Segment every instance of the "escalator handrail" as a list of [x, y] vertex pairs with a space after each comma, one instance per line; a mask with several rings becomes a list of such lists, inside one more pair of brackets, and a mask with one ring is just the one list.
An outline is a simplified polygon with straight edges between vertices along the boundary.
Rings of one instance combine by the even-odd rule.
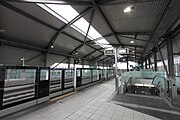
[[[153, 84], [154, 81], [156, 77], [163, 78], [165, 82], [165, 77], [160, 76], [156, 75], [157, 76], [154, 76], [151, 84], [154, 85], [156, 84]], [[161, 82], [159, 81], [156, 86]]]

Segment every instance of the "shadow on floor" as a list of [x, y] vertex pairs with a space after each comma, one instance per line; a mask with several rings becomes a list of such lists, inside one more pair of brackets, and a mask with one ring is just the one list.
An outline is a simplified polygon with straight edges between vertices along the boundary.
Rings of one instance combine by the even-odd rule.
[[180, 112], [176, 111], [172, 108], [162, 99], [158, 97], [149, 96], [139, 95], [129, 94], [121, 95], [117, 95], [115, 94], [110, 100], [109, 98], [109, 102], [111, 102], [115, 104], [120, 105], [127, 108], [143, 113], [160, 119], [165, 120], [180, 120]]

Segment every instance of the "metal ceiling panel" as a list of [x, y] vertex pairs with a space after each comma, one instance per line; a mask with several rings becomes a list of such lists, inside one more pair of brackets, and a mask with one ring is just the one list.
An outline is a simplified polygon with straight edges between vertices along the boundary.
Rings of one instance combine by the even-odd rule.
[[89, 45], [97, 49], [101, 49], [102, 47], [98, 45], [95, 45], [94, 42], [92, 46], [92, 44]]
[[[93, 49], [86, 45], [83, 45], [78, 51], [79, 54], [84, 56], [85, 55], [89, 54], [88, 53], [93, 51], [95, 49]], [[81, 55], [81, 57], [82, 57], [82, 56]]]
[[171, 5], [174, 6], [179, 5], [180, 3], [180, 1], [178, 0], [174, 0], [173, 4]]
[[146, 35], [137, 35], [137, 39], [139, 39], [148, 40], [146, 41], [150, 40], [150, 36]]
[[[156, 32], [153, 37], [152, 41], [157, 41], [155, 42], [159, 41], [160, 37], [163, 36], [166, 32], [173, 31], [170, 29], [174, 27], [173, 25], [177, 18], [178, 20], [179, 18], [178, 19], [180, 12], [180, 7], [175, 3], [173, 4], [171, 4], [169, 9], [167, 9], [167, 11], [162, 20], [159, 26], [158, 27]], [[153, 46], [151, 42], [151, 45], [149, 45], [147, 46], [148, 50], [147, 48], [146, 52], [151, 49], [152, 49], [152, 48], [155, 44]]]
[[66, 57], [57, 55], [51, 54], [48, 53], [47, 56], [47, 64], [46, 62], [47, 66], [51, 66], [55, 63], [60, 63], [62, 60], [64, 64], [67, 60], [63, 61]]
[[43, 9], [37, 5], [32, 3], [31, 4], [29, 3], [22, 3], [10, 2], [10, 4], [16, 7], [29, 14], [49, 24], [58, 29], [58, 28], [62, 27], [65, 23], [59, 20], [59, 19], [52, 15], [48, 12]]
[[105, 55], [101, 57], [100, 60], [104, 59], [108, 56]]
[[142, 51], [143, 53], [144, 49], [142, 48], [136, 48], [137, 51], [141, 52]]
[[179, 34], [172, 40], [173, 44], [173, 53], [180, 53], [180, 40], [179, 40], [180, 38], [180, 34]]
[[[137, 46], [135, 45], [140, 46], [144, 46], [148, 43], [147, 42], [141, 41], [136, 40], [127, 38], [121, 37], [117, 37], [121, 40], [122, 44], [129, 45]], [[133, 44], [129, 43], [133, 40], [135, 42]]]
[[[0, 50], [0, 54], [1, 58], [0, 60], [0, 64], [13, 65], [21, 65], [22, 63], [21, 58], [24, 57], [25, 57], [27, 61], [35, 56], [38, 56], [36, 55], [40, 54], [40, 52], [36, 52], [28, 50], [16, 48], [12, 47], [6, 46], [1, 45]], [[26, 65], [30, 65], [35, 66], [33, 65], [40, 66], [42, 65], [42, 56], [40, 56], [28, 62], [26, 62]]]
[[119, 44], [117, 40], [114, 36], [110, 36], [112, 37], [107, 37], [106, 40], [111, 44]]
[[54, 44], [54, 48], [53, 49], [57, 50], [62, 52], [69, 53], [72, 51], [81, 44], [81, 43], [63, 34], [60, 34], [56, 40]]
[[96, 9], [95, 11], [94, 18], [92, 22], [92, 26], [102, 35], [108, 34], [111, 33], [110, 29], [109, 28], [104, 20], [100, 14]]
[[102, 54], [101, 52], [97, 51], [95, 53], [91, 54], [91, 56], [96, 57]]
[[79, 13], [81, 12], [89, 6], [73, 6], [75, 5], [71, 6]]
[[121, 32], [135, 32], [138, 31], [136, 32], [140, 31], [141, 32], [152, 31], [154, 30], [157, 23], [157, 19], [156, 16], [148, 16], [150, 17], [140, 18], [134, 18], [128, 19], [116, 20], [112, 20], [112, 23], [116, 31]]
[[110, 6], [104, 6], [102, 7], [105, 14], [108, 17], [109, 21], [112, 21], [111, 25], [115, 28], [116, 28], [115, 30], [119, 32], [123, 31], [127, 32], [134, 31], [152, 31], [154, 30], [158, 20], [164, 9], [166, 4], [167, 4], [167, 1], [160, 0], [158, 1], [147, 2], [137, 3], [135, 4], [135, 8], [132, 12], [127, 14], [122, 11], [131, 4], [126, 4]]
[[55, 31], [42, 25], [38, 23], [11, 10], [1, 5], [0, 4], [1, 24], [0, 28], [4, 30], [3, 32], [0, 32], [1, 37], [3, 36], [6, 38], [10, 38], [15, 40], [18, 42], [20, 42], [25, 43], [42, 47], [46, 47], [49, 41], [53, 36], [55, 33]]
[[[85, 36], [73, 28], [69, 27], [64, 30], [64, 31], [74, 36], [80, 40], [84, 42]], [[87, 37], [86, 41], [90, 40], [88, 39]]]

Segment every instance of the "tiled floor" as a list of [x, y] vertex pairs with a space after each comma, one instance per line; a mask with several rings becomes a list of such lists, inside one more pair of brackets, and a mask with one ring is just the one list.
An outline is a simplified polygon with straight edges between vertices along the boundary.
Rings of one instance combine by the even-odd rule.
[[139, 111], [139, 109], [132, 108], [130, 107], [126, 107], [114, 104], [111, 100], [113, 98], [114, 94], [114, 81], [108, 81], [108, 82], [100, 84], [84, 90], [76, 94], [53, 103], [46, 103], [46, 105], [42, 104], [40, 106], [32, 107], [32, 108], [25, 111], [20, 112], [4, 118], [1, 119], [4, 120], [159, 120], [161, 119], [152, 115], [145, 114], [145, 112], [143, 111]]

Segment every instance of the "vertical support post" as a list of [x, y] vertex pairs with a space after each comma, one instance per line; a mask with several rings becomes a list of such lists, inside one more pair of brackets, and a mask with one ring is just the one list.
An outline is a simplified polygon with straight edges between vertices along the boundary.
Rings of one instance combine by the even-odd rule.
[[152, 68], [153, 72], [154, 70], [150, 57], [149, 60], [150, 68]]
[[103, 70], [104, 68], [104, 59], [103, 61]]
[[127, 56], [127, 71], [129, 71], [129, 58]]
[[119, 94], [119, 87], [118, 74], [118, 68], [117, 64], [118, 50], [116, 46], [115, 51], [115, 91], [116, 89], [118, 96]]
[[167, 50], [168, 62], [169, 76], [171, 79], [172, 77], [171, 82], [171, 96], [172, 98], [176, 98], [177, 96], [177, 90], [176, 83], [176, 79], [174, 79], [175, 75], [174, 70], [174, 61], [173, 52], [173, 48], [172, 39], [168, 37], [167, 40]]
[[151, 68], [151, 64], [150, 57], [148, 59], [149, 70]]
[[74, 64], [74, 90], [76, 90], [77, 86], [77, 70]]
[[70, 57], [68, 57], [68, 68], [70, 68]]
[[89, 63], [89, 68], [91, 68], [90, 65], [90, 60]]
[[82, 58], [82, 68], [84, 68], [84, 60]]
[[47, 59], [47, 52], [44, 52], [43, 55], [43, 66], [46, 67]]
[[136, 46], [135, 48], [135, 52], [134, 50], [135, 54], [135, 61], [133, 62], [136, 62], [136, 56], [137, 58], [136, 51]]
[[147, 69], [147, 58], [145, 58], [145, 69]]
[[26, 57], [22, 57], [21, 59], [22, 63], [22, 66], [25, 66]]
[[168, 37], [167, 42], [167, 49], [168, 63], [169, 77], [173, 78], [174, 76], [174, 63], [173, 52], [172, 39], [169, 39]]
[[157, 48], [160, 54], [161, 61], [163, 62], [163, 65], [166, 72], [167, 76], [169, 76], [167, 68], [165, 64], [163, 56], [161, 50], [160, 51], [159, 47], [157, 43]]
[[154, 70], [157, 71], [157, 53], [155, 51], [154, 56]]

